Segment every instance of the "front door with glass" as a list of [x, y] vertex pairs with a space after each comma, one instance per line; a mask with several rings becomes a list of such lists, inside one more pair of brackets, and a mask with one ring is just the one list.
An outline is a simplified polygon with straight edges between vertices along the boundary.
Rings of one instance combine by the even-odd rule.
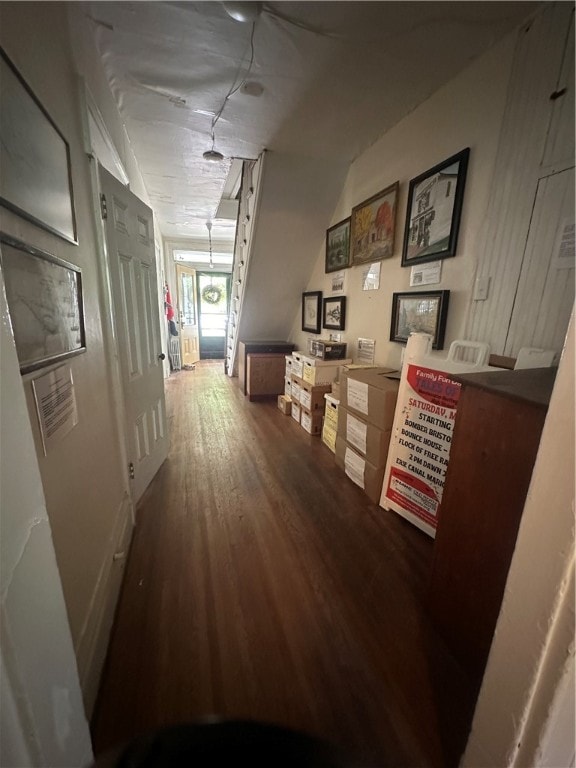
[[200, 359], [224, 359], [229, 306], [230, 275], [225, 273], [209, 273], [197, 272], [197, 281], [198, 299], [197, 304], [199, 309], [198, 320]]

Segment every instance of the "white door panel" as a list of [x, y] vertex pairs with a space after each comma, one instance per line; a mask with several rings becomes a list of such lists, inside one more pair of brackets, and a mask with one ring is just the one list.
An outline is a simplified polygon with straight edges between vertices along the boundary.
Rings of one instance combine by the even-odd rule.
[[161, 351], [157, 284], [152, 212], [149, 208], [106, 171], [99, 166], [100, 189], [105, 198], [107, 217], [104, 221], [105, 236], [110, 262], [113, 309], [124, 395], [128, 459], [133, 469], [133, 500], [138, 500], [167, 456], [168, 446]]

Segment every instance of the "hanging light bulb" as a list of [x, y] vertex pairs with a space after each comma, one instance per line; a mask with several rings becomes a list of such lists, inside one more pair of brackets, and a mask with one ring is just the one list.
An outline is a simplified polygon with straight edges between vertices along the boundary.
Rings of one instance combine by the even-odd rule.
[[211, 234], [212, 227], [212, 223], [209, 219], [206, 223], [207, 231], [208, 229], [209, 245], [209, 265], [210, 269], [214, 269]]

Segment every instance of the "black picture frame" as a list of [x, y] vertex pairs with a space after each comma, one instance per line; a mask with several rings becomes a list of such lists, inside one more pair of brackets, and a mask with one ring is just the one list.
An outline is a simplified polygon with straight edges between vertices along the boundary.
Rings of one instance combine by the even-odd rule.
[[406, 343], [410, 334], [414, 332], [428, 333], [433, 337], [432, 349], [443, 349], [450, 293], [449, 289], [436, 291], [417, 291], [392, 293], [392, 309], [390, 333], [390, 341], [401, 343]]
[[351, 218], [349, 217], [329, 228], [326, 233], [325, 273], [335, 272], [350, 267], [350, 228]]
[[0, 231], [0, 261], [4, 278], [8, 307], [21, 374], [28, 373], [85, 352], [86, 344], [83, 299], [82, 273], [80, 268]]
[[311, 333], [320, 334], [321, 330], [322, 291], [312, 291], [302, 293], [302, 331]]
[[466, 148], [411, 180], [409, 186], [401, 265], [405, 267], [455, 256], [456, 252], [470, 150]]
[[78, 244], [69, 144], [49, 114], [0, 46], [0, 78], [3, 92], [2, 109], [0, 115], [0, 165], [2, 172], [0, 179], [0, 205], [30, 221], [34, 224], [74, 244]]
[[333, 297], [325, 298], [323, 302], [323, 311], [322, 315], [323, 321], [323, 328], [325, 329], [342, 331], [345, 330], [346, 312], [346, 296]]

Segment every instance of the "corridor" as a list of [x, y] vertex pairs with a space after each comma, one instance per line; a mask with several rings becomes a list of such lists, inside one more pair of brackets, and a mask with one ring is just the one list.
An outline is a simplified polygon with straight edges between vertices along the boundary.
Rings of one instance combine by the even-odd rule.
[[425, 605], [433, 541], [399, 517], [376, 506], [335, 466], [333, 456], [318, 437], [311, 437], [277, 409], [275, 401], [249, 403], [234, 380], [224, 374], [222, 361], [205, 361], [190, 370], [172, 374], [166, 385], [171, 441], [170, 455], [142, 499], [92, 728], [95, 754], [157, 726], [214, 716], [263, 720], [307, 731], [333, 743], [363, 766], [455, 766], [465, 743], [475, 695], [428, 622]]

